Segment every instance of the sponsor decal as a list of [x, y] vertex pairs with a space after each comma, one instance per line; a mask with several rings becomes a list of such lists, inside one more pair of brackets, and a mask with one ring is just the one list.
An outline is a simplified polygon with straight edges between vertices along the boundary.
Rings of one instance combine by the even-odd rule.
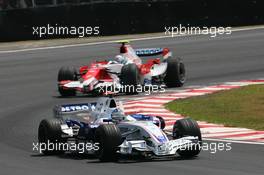
[[78, 104], [76, 105], [62, 105], [61, 108], [61, 112], [70, 112], [77, 111], [86, 110], [90, 110], [92, 106], [90, 105], [92, 104]]
[[137, 56], [138, 55], [149, 55], [158, 54], [162, 53], [162, 48], [151, 48], [149, 49], [136, 49], [135, 51]]

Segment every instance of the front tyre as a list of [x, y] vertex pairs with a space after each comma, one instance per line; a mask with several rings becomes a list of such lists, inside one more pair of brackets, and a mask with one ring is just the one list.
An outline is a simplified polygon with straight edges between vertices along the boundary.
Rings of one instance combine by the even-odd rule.
[[96, 153], [100, 161], [105, 162], [109, 161], [113, 161], [117, 160], [118, 156], [116, 152], [117, 152], [118, 148], [119, 145], [122, 144], [122, 140], [121, 133], [119, 129], [116, 125], [112, 124], [103, 124], [105, 125], [101, 125], [96, 129], [95, 136], [95, 142], [98, 143], [99, 143], [99, 149]]
[[[68, 81], [76, 81], [78, 79], [77, 76], [77, 72], [75, 68], [69, 67], [63, 67], [59, 70], [58, 75], [58, 82], [70, 80]], [[75, 96], [76, 94], [76, 93], [75, 89], [66, 89], [59, 85], [61, 84], [58, 84], [58, 85], [58, 90], [62, 97], [63, 96]]]
[[67, 142], [66, 141], [65, 139], [61, 137], [62, 132], [61, 129], [62, 120], [60, 120], [55, 118], [53, 119], [45, 119], [40, 122], [38, 130], [38, 139], [39, 143], [43, 145], [42, 149], [43, 149], [42, 153], [46, 155], [54, 155], [61, 154], [65, 152], [62, 148], [63, 147], [57, 147], [55, 146], [60, 144], [62, 145]]
[[164, 118], [159, 116], [156, 116], [156, 118], [158, 118], [160, 122], [160, 128], [163, 130], [165, 127], [166, 126]]
[[137, 85], [141, 84], [140, 83], [140, 73], [138, 67], [134, 64], [127, 64], [122, 67], [121, 74], [120, 79], [121, 77], [121, 82], [124, 87], [124, 89], [125, 93], [129, 95], [130, 94], [134, 94], [138, 93], [136, 91]]
[[174, 139], [178, 139], [187, 136], [191, 136], [198, 137], [199, 143], [196, 144], [191, 147], [189, 147], [184, 150], [179, 150], [177, 151], [180, 156], [185, 157], [193, 157], [199, 154], [201, 150], [201, 146], [202, 142], [201, 132], [199, 126], [197, 122], [189, 118], [187, 118], [178, 120], [174, 123], [173, 130], [173, 137]]
[[167, 61], [168, 65], [165, 78], [164, 79], [164, 83], [165, 83], [167, 87], [180, 87], [184, 85], [186, 79], [185, 70], [185, 66], [181, 59], [177, 58], [168, 58]]

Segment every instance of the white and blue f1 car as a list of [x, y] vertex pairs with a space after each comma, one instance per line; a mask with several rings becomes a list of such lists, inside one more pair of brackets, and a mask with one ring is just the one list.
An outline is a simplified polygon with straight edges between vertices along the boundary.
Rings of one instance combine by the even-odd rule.
[[[55, 106], [54, 111], [55, 117], [51, 119], [46, 119], [42, 120], [39, 126], [38, 134], [39, 142], [42, 143], [65, 143], [70, 142], [79, 143], [83, 142], [98, 143], [98, 149], [86, 151], [89, 154], [96, 154], [101, 161], [112, 161], [117, 159], [121, 155], [140, 155], [148, 157], [154, 157], [175, 156], [178, 154], [184, 157], [193, 157], [199, 154], [201, 149], [201, 141], [202, 141], [200, 129], [196, 121], [189, 118], [178, 120], [174, 123], [172, 134], [167, 133], [163, 130], [165, 126], [164, 120], [160, 117], [137, 114], [129, 115], [124, 115], [121, 103], [118, 107], [116, 101], [112, 98], [104, 97], [99, 99], [96, 103], [72, 104]], [[47, 149], [42, 152], [45, 154], [53, 154], [64, 153], [66, 150], [49, 150]]]

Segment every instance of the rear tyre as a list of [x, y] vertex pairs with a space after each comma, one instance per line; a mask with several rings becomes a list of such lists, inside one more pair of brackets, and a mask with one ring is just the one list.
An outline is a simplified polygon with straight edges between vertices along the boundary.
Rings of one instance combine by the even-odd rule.
[[[69, 67], [63, 67], [59, 70], [58, 75], [58, 82], [63, 81], [68, 81], [66, 80], [75, 81], [77, 80], [77, 72], [75, 68]], [[72, 96], [76, 95], [76, 93], [75, 89], [65, 89], [59, 85], [58, 86], [58, 90], [62, 97], [63, 96]]]
[[[38, 137], [39, 143], [44, 145], [46, 147], [42, 147], [43, 150], [44, 148], [43, 154], [48, 155], [54, 155], [61, 154], [65, 152], [65, 150], [63, 150], [63, 146], [62, 144], [66, 143], [66, 139], [61, 137], [62, 132], [61, 129], [62, 120], [60, 120], [55, 118], [53, 119], [45, 119], [41, 121], [38, 130]], [[56, 143], [57, 145], [61, 144], [61, 146], [55, 147]]]
[[165, 120], [161, 117], [160, 116], [156, 116], [160, 121], [161, 126], [159, 127], [163, 130], [165, 128], [166, 124], [165, 125]]
[[118, 156], [116, 152], [118, 149], [118, 147], [121, 143], [122, 145], [122, 140], [121, 133], [119, 129], [116, 125], [112, 124], [104, 124], [106, 125], [101, 125], [96, 129], [95, 134], [95, 142], [98, 143], [99, 143], [99, 149], [96, 153], [96, 154], [100, 161], [106, 162], [109, 161], [116, 161], [118, 158]]
[[124, 87], [123, 91], [124, 90], [126, 94], [137, 94], [137, 90], [136, 92], [137, 87], [140, 83], [140, 75], [138, 67], [134, 64], [127, 64], [122, 67], [121, 74], [121, 82]]
[[167, 87], [180, 87], [184, 84], [186, 79], [185, 70], [185, 66], [183, 62], [178, 58], [168, 58], [167, 62], [168, 64], [166, 75], [164, 79], [164, 83], [165, 83]]
[[173, 130], [173, 138], [176, 139], [181, 138], [187, 136], [193, 136], [198, 137], [199, 142], [191, 147], [189, 147], [184, 150], [178, 150], [178, 154], [183, 157], [193, 157], [199, 154], [201, 150], [201, 146], [202, 142], [201, 132], [199, 126], [197, 122], [189, 118], [184, 119], [178, 120], [174, 123]]

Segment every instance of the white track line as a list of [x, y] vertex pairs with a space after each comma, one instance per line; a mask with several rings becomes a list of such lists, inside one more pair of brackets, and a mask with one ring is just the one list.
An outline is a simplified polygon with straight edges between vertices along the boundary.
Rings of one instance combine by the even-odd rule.
[[[247, 134], [258, 135], [254, 133], [256, 133], [256, 131], [235, 131], [237, 132], [233, 132], [221, 133], [215, 133], [203, 134], [203, 137], [220, 137], [230, 135], [243, 134]], [[241, 136], [238, 137], [241, 138]], [[234, 135], [233, 137], [235, 137]]]
[[124, 104], [123, 106], [124, 108], [139, 107], [139, 106], [144, 107], [161, 108], [160, 107], [162, 106], [158, 104], [153, 104], [139, 103], [135, 103], [133, 104]]
[[207, 138], [203, 138], [203, 140], [210, 141], [224, 142], [235, 143], [249, 144], [256, 145], [264, 145], [264, 142], [252, 142], [254, 141], [250, 142], [252, 141], [247, 141], [235, 140], [223, 139], [219, 139]]
[[176, 121], [174, 120], [179, 119], [179, 117], [165, 117], [164, 119], [166, 122], [172, 120]]
[[243, 128], [227, 127], [226, 127], [219, 125], [219, 127], [202, 128], [201, 129], [203, 134], [209, 134], [213, 133], [216, 134], [222, 132], [231, 132], [246, 131], [252, 131], [251, 129]]
[[246, 86], [254, 84], [257, 84], [254, 82], [227, 82], [224, 84], [234, 86]]
[[[62, 45], [56, 46], [42, 47], [34, 48], [22, 49], [12, 50], [0, 51], [0, 55], [2, 53], [12, 53], [30, 51], [43, 50], [52, 49], [56, 49], [73, 47], [88, 46], [95, 45], [106, 44], [115, 43], [121, 39], [116, 39], [118, 40], [113, 40], [97, 42], [86, 43], [76, 44]], [[147, 37], [137, 38], [127, 39], [125, 40], [136, 41], [149, 40], [158, 39], [169, 38], [173, 38], [169, 35], [161, 35], [163, 36]], [[244, 31], [253, 30], [264, 29], [264, 26], [252, 26], [252, 27], [234, 28], [233, 27], [232, 32]], [[194, 36], [195, 34], [190, 34], [188, 35], [175, 35], [174, 37], [190, 36]], [[201, 34], [196, 34], [197, 35], [203, 35]]]
[[175, 97], [166, 95], [164, 96], [158, 96], [151, 98], [148, 99], [162, 100], [170, 100], [179, 99], [179, 97]]
[[159, 103], [161, 105], [165, 103], [167, 103], [171, 101], [172, 100], [168, 100], [156, 99], [145, 99], [147, 100], [142, 100], [142, 102], [144, 102], [149, 103], [147, 102], [152, 103]]
[[130, 112], [163, 112], [167, 113], [170, 112], [165, 109], [159, 108], [160, 109], [150, 108], [136, 108], [134, 109], [125, 109], [125, 112], [129, 113]]
[[163, 113], [159, 113], [145, 112], [140, 112], [140, 114], [151, 115], [161, 116], [165, 118], [168, 117], [172, 117], [183, 118], [183, 116], [179, 115], [172, 113], [174, 114]]
[[174, 96], [178, 96], [176, 95], [180, 96], [184, 96], [188, 97], [193, 96], [198, 96], [207, 94], [209, 93], [201, 92], [185, 92], [181, 93], [173, 93], [170, 95]]
[[217, 87], [213, 86], [215, 87], [212, 87], [208, 86], [210, 87], [205, 87], [198, 89], [201, 90], [206, 90], [214, 92], [215, 91], [227, 90], [230, 88], [225, 88]]
[[246, 136], [241, 136], [235, 137], [237, 136], [232, 136], [228, 137], [227, 135], [227, 139], [236, 140], [247, 140], [260, 139], [264, 139], [264, 134], [254, 134]]

